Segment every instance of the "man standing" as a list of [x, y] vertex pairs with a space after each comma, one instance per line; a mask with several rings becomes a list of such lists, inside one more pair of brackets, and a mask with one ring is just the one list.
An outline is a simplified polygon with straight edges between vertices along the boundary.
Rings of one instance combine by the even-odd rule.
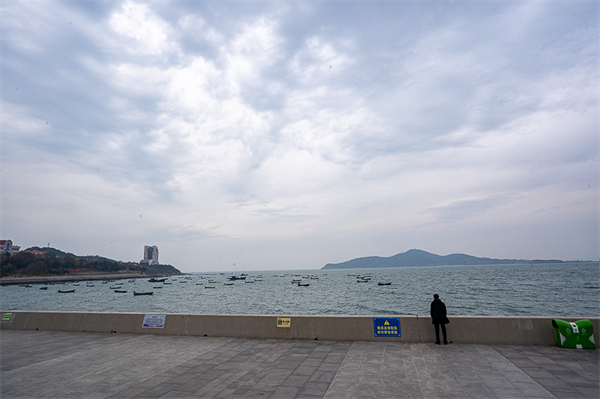
[[434, 299], [431, 304], [430, 314], [432, 319], [432, 323], [435, 327], [436, 336], [436, 340], [435, 344], [440, 344], [439, 330], [440, 326], [442, 331], [443, 337], [443, 342], [445, 346], [448, 342], [447, 340], [446, 329], [445, 324], [449, 323], [447, 316], [445, 304], [440, 300], [438, 294], [434, 294], [433, 297]]

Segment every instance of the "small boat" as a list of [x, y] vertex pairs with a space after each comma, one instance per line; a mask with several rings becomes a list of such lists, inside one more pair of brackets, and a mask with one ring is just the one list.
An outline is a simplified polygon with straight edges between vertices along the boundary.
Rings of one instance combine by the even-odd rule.
[[138, 292], [134, 291], [133, 294], [134, 296], [141, 295], [153, 295], [153, 292], [152, 291], [148, 292]]
[[123, 287], [121, 286], [113, 286], [115, 287], [110, 287], [110, 289], [119, 289]]
[[357, 283], [367, 283], [370, 281], [368, 280], [359, 279], [358, 281], [357, 279]]
[[308, 286], [311, 284], [307, 283], [298, 282], [298, 284], [296, 285], [301, 286]]
[[46, 290], [49, 288], [46, 286], [38, 288], [41, 290]]
[[378, 282], [379, 287], [380, 286], [384, 286], [391, 285], [391, 282]]
[[155, 286], [152, 288], [157, 289], [161, 289], [164, 287], [162, 286]]
[[187, 283], [187, 280], [181, 280], [178, 282], [183, 283]]
[[75, 292], [75, 289], [71, 289], [73, 290], [58, 290], [59, 293], [71, 293]]
[[87, 287], [94, 287], [94, 284], [89, 284], [87, 285], [85, 286]]
[[129, 283], [131, 283], [135, 282], [135, 280], [128, 280]]
[[127, 290], [114, 290], [115, 293], [127, 293]]
[[108, 284], [108, 281], [102, 281], [102, 284]]
[[170, 282], [163, 282], [164, 285], [169, 285], [173, 283]]
[[152, 278], [147, 281], [149, 282], [165, 282], [166, 280], [166, 278], [159, 279], [157, 278]]
[[76, 286], [80, 286], [80, 283], [74, 283], [71, 285]]
[[213, 289], [216, 287], [212, 286], [204, 286], [205, 289]]
[[227, 282], [223, 284], [226, 285], [231, 286], [235, 284], [231, 282], [227, 283]]

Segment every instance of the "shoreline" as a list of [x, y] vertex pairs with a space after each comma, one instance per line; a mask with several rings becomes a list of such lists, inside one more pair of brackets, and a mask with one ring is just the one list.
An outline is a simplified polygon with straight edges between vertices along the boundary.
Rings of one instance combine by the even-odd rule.
[[106, 280], [113, 279], [111, 280], [133, 279], [157, 277], [158, 275], [131, 273], [122, 273], [116, 274], [97, 274], [52, 276], [16, 277], [8, 277], [0, 278], [0, 286], [27, 284], [40, 284], [55, 283], [70, 282], [92, 280], [96, 281], [99, 280]]

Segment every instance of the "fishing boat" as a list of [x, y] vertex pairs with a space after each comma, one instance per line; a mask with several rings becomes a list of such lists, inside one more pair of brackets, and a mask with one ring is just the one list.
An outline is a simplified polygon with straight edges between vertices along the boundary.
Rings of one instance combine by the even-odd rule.
[[141, 295], [153, 295], [153, 292], [152, 291], [148, 292], [138, 292], [134, 291], [133, 294], [134, 296]]
[[75, 289], [70, 289], [72, 290], [58, 290], [59, 293], [71, 293], [75, 292]]

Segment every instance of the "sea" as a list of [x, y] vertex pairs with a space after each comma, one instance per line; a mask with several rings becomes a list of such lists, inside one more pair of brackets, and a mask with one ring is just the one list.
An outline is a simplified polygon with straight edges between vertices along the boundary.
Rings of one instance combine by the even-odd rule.
[[[428, 315], [433, 293], [437, 293], [446, 305], [449, 315], [487, 315], [573, 317], [587, 317], [600, 316], [600, 264], [596, 262], [544, 264], [383, 268], [377, 269], [335, 269], [247, 272], [246, 280], [237, 280], [230, 286], [227, 277], [232, 273], [194, 273], [171, 277], [164, 283], [152, 283], [146, 278], [108, 282], [101, 281], [48, 285], [46, 290], [41, 290], [42, 285], [0, 287], [0, 310], [127, 312], [158, 313], [311, 315]], [[133, 295], [133, 291], [154, 293], [151, 295]], [[59, 290], [76, 290], [71, 293], [58, 293]], [[118, 285], [126, 293], [114, 292]], [[302, 280], [302, 287], [291, 280]]]

